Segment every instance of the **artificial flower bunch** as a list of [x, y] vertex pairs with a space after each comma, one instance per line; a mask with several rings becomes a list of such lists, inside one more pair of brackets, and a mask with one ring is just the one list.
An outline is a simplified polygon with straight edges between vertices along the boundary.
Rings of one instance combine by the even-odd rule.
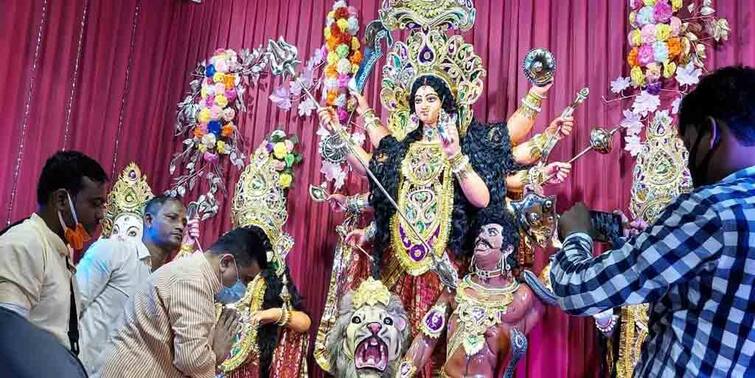
[[202, 155], [204, 160], [210, 163], [217, 162], [220, 155], [227, 155], [232, 152], [236, 141], [237, 130], [234, 122], [237, 112], [238, 87], [241, 83], [239, 72], [241, 65], [235, 51], [228, 49], [219, 49], [214, 52], [204, 70], [204, 77], [201, 83], [200, 98], [196, 115], [196, 124], [192, 130], [193, 140], [193, 145]]
[[[644, 145], [641, 136], [645, 126], [653, 122], [660, 122], [665, 125], [670, 116], [677, 114], [683, 96], [697, 84], [705, 66], [706, 56], [706, 41], [722, 42], [728, 39], [729, 27], [726, 19], [713, 17], [715, 10], [711, 5], [711, 0], [705, 0], [701, 2], [676, 0], [629, 0], [630, 12], [629, 19], [632, 29], [628, 35], [630, 50], [626, 59], [630, 69], [630, 77], [620, 77], [611, 82], [611, 92], [621, 94], [630, 87], [639, 91], [619, 99], [634, 98], [631, 106], [623, 111], [623, 118], [620, 124], [625, 130], [625, 149], [633, 156], [638, 156]], [[670, 96], [662, 96], [662, 91], [674, 95]], [[685, 12], [689, 13], [685, 18], [680, 15]], [[675, 83], [669, 79], [675, 79]]]
[[274, 160], [274, 168], [279, 174], [278, 185], [284, 189], [288, 189], [291, 185], [293, 181], [293, 166], [300, 163], [303, 159], [300, 153], [295, 150], [298, 143], [298, 137], [295, 135], [291, 136], [287, 136], [285, 132], [279, 129], [274, 131], [268, 138], [266, 148], [267, 151]]
[[357, 17], [357, 9], [352, 6], [347, 6], [346, 2], [341, 0], [335, 2], [331, 11], [327, 15], [324, 32], [326, 53], [326, 65], [324, 70], [323, 91], [323, 97], [327, 106], [333, 106], [336, 110], [339, 120], [344, 124], [348, 119], [348, 113], [347, 106], [349, 94], [348, 83], [357, 72], [363, 56], [360, 50], [361, 45], [357, 36], [359, 29], [359, 21]]
[[710, 0], [705, 0], [699, 9], [693, 1], [687, 8], [691, 16], [685, 20], [678, 16], [684, 5], [683, 0], [629, 0], [631, 10], [629, 19], [632, 29], [627, 36], [631, 48], [626, 59], [631, 68], [630, 75], [632, 86], [645, 88], [651, 93], [660, 91], [662, 78], [668, 79], [674, 77], [678, 67], [692, 63], [701, 69], [704, 65], [706, 46], [703, 42], [708, 38], [719, 42], [727, 39], [729, 29], [727, 19], [711, 17], [715, 11], [710, 4]]

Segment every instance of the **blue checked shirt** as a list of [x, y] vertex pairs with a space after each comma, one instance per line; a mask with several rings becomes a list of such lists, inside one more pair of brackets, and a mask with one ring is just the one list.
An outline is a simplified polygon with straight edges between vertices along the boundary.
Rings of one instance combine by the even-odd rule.
[[592, 239], [584, 233], [568, 234], [561, 250], [553, 256], [550, 281], [564, 311], [577, 315], [591, 315], [614, 307], [645, 303], [650, 303], [649, 332], [634, 376], [641, 377], [755, 376], [755, 289], [755, 166], [734, 173], [715, 185], [700, 188], [681, 196], [664, 210], [656, 223], [618, 249], [592, 258]]

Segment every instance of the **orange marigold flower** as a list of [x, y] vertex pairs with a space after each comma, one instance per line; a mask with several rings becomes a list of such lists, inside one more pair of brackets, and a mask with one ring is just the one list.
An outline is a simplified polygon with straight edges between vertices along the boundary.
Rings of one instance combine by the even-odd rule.
[[326, 40], [327, 48], [330, 51], [334, 51], [336, 48], [338, 44], [338, 40], [333, 38], [330, 38]]
[[193, 133], [194, 137], [199, 138], [203, 137], [204, 136], [204, 132], [202, 131], [201, 127], [197, 126], [195, 126], [193, 130]]
[[668, 38], [667, 45], [668, 43], [669, 58], [673, 59], [681, 55], [682, 49], [681, 42], [680, 38], [676, 37]]
[[630, 66], [631, 67], [639, 66], [639, 58], [638, 60], [639, 51], [638, 47], [633, 47], [630, 51], [627, 57], [627, 62]]
[[336, 65], [327, 65], [324, 72], [326, 77], [331, 78], [337, 76], [338, 74]]
[[329, 90], [327, 94], [326, 103], [326, 104], [331, 105], [334, 103], [338, 95], [338, 92], [335, 90]]
[[235, 83], [235, 75], [233, 74], [226, 74], [224, 77], [224, 85], [226, 89], [230, 89], [234, 87]]
[[360, 64], [363, 58], [362, 54], [358, 49], [356, 52], [355, 50], [350, 59], [350, 60], [352, 64]]
[[234, 129], [233, 123], [228, 123], [222, 127], [221, 135], [224, 137], [229, 137], [233, 135]]

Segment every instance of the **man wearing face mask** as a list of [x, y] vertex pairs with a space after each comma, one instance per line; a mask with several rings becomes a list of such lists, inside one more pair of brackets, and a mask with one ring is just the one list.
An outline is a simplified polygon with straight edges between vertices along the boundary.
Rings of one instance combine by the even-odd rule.
[[697, 88], [684, 98], [679, 113], [679, 134], [690, 153], [689, 166], [695, 189], [690, 193], [682, 195], [664, 210], [657, 221], [643, 232], [629, 239], [623, 247], [592, 258], [592, 228], [588, 212], [583, 204], [578, 204], [559, 218], [560, 235], [564, 238], [563, 249], [554, 256], [551, 274], [553, 288], [565, 310], [575, 315], [591, 315], [613, 307], [650, 303], [649, 332], [634, 376], [755, 376], [755, 225], [755, 69], [741, 66], [723, 68], [702, 79]]
[[74, 151], [64, 151], [55, 154], [46, 161], [40, 176], [37, 188], [38, 210], [24, 221], [6, 230], [0, 237], [0, 306], [17, 313], [38, 327], [53, 334], [62, 344], [78, 355], [77, 292], [73, 278], [74, 269], [70, 250], [81, 251], [90, 234], [94, 233], [103, 216], [107, 176], [99, 163], [84, 154]]
[[214, 377], [217, 365], [223, 361], [230, 351], [231, 337], [236, 332], [238, 314], [231, 309], [224, 310], [217, 322], [214, 298], [224, 287], [228, 288], [240, 281], [247, 284], [268, 265], [266, 255], [272, 247], [265, 233], [257, 227], [244, 227], [235, 229], [224, 235], [203, 253], [196, 253], [169, 263], [154, 272], [149, 278], [147, 283], [130, 298], [127, 305], [124, 324], [116, 331], [103, 355], [103, 366], [93, 375], [104, 377]]
[[[151, 272], [164, 264], [169, 257], [176, 254], [181, 246], [187, 224], [185, 208], [180, 199], [163, 195], [151, 199], [145, 205], [142, 240], [100, 239], [89, 248], [77, 267], [76, 277], [81, 297], [80, 325], [81, 329], [81, 359], [88, 371], [92, 372], [99, 365], [100, 355], [106, 345], [108, 334], [120, 324], [126, 302], [141, 285], [145, 284]], [[192, 230], [197, 233], [196, 220]], [[189, 239], [198, 236], [189, 234]]]

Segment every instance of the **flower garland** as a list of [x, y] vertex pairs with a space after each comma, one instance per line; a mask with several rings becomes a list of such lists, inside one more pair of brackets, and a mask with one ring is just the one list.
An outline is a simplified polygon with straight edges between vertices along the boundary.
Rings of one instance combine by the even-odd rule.
[[331, 11], [327, 14], [324, 32], [327, 63], [324, 70], [323, 93], [324, 100], [326, 105], [335, 107], [340, 122], [345, 123], [348, 119], [347, 100], [349, 95], [348, 84], [351, 79], [357, 72], [363, 57], [360, 49], [361, 45], [357, 36], [359, 29], [359, 22], [357, 16], [357, 10], [352, 6], [347, 6], [345, 1], [336, 1]]
[[[620, 124], [626, 131], [625, 140], [626, 144], [625, 149], [634, 157], [643, 149], [641, 134], [645, 127], [657, 118], [665, 122], [669, 114], [676, 115], [682, 96], [699, 82], [699, 78], [705, 68], [707, 41], [712, 40], [717, 43], [727, 40], [730, 29], [726, 19], [713, 17], [715, 10], [711, 5], [711, 0], [704, 0], [699, 6], [693, 1], [685, 7], [683, 0], [629, 0], [630, 11], [629, 20], [632, 29], [628, 35], [628, 42], [631, 47], [626, 57], [626, 61], [630, 68], [630, 77], [620, 77], [611, 82], [611, 92], [621, 94], [631, 86], [640, 92], [619, 99], [634, 98], [631, 107], [623, 111], [624, 117]], [[667, 110], [660, 110], [665, 99], [661, 97], [662, 90], [677, 94]], [[689, 14], [684, 19], [681, 15], [686, 10]], [[668, 80], [673, 78], [677, 82], [674, 89], [674, 83]]]
[[255, 86], [261, 77], [266, 76], [268, 67], [274, 76], [293, 75], [292, 65], [296, 59], [296, 48], [279, 38], [252, 50], [244, 49], [238, 52], [230, 49], [217, 49], [209, 59], [198, 64], [193, 74], [194, 78], [190, 83], [190, 91], [178, 105], [176, 124], [176, 135], [184, 135], [183, 150], [175, 155], [170, 163], [169, 172], [173, 176], [178, 166], [182, 166], [183, 172], [175, 178], [172, 187], [166, 193], [176, 196], [183, 196], [202, 179], [208, 181], [208, 190], [189, 206], [197, 208], [197, 214], [203, 220], [215, 215], [219, 208], [214, 194], [219, 190], [226, 194], [224, 174], [221, 165], [226, 155], [232, 165], [240, 169], [244, 167], [243, 141], [235, 122], [239, 113], [246, 110], [244, 95], [248, 86]]
[[[316, 48], [295, 79], [275, 89], [269, 98], [279, 108], [288, 112], [296, 101], [299, 117], [310, 117], [319, 106], [306, 92], [314, 94], [320, 89], [322, 100], [326, 106], [333, 106], [341, 123], [345, 125], [350, 123], [350, 115], [355, 109], [355, 103], [349, 100], [349, 83], [358, 71], [363, 59], [361, 44], [356, 36], [360, 29], [357, 9], [341, 0], [335, 2], [326, 19], [326, 25], [323, 31], [325, 43], [322, 47]], [[348, 169], [343, 161], [334, 161], [323, 157], [321, 172], [327, 182], [332, 182], [336, 191], [344, 186]], [[316, 133], [320, 139], [320, 146], [333, 140], [330, 132], [321, 125]], [[357, 145], [362, 145], [366, 139], [365, 134], [359, 130], [351, 134], [352, 141]]]
[[197, 116], [197, 122], [192, 131], [193, 136], [192, 141], [195, 148], [203, 154], [203, 159], [210, 164], [218, 161], [218, 155], [227, 155], [234, 151], [237, 145], [236, 141], [237, 129], [233, 122], [236, 116], [237, 105], [233, 103], [237, 100], [237, 93], [241, 88], [237, 89], [241, 82], [238, 73], [240, 66], [237, 55], [232, 49], [225, 50], [221, 49], [216, 51], [205, 68], [205, 77], [202, 81], [200, 93], [201, 99]]
[[299, 142], [298, 137], [295, 135], [289, 137], [283, 130], [277, 129], [269, 137], [267, 142], [266, 149], [270, 156], [275, 160], [274, 165], [275, 170], [279, 172], [279, 177], [278, 184], [282, 189], [289, 189], [293, 181], [293, 169], [294, 165], [300, 164], [303, 159], [302, 155], [298, 152], [295, 149]]

